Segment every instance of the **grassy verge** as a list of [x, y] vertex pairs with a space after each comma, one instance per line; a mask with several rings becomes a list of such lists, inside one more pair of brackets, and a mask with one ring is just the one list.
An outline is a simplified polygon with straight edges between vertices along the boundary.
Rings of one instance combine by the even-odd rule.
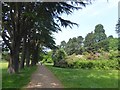
[[91, 70], [75, 69], [70, 69], [62, 68], [52, 67], [51, 65], [47, 65], [48, 69], [50, 69], [61, 82], [64, 86], [64, 87], [69, 88], [118, 88], [118, 70]]
[[13, 74], [11, 75], [7, 73], [7, 62], [0, 62], [0, 66], [3, 66], [1, 67], [0, 68], [1, 70], [2, 68], [2, 88], [21, 88], [28, 84], [30, 80], [31, 74], [36, 70], [37, 66], [30, 67], [28, 68], [26, 67], [22, 70], [21, 70], [19, 74]]

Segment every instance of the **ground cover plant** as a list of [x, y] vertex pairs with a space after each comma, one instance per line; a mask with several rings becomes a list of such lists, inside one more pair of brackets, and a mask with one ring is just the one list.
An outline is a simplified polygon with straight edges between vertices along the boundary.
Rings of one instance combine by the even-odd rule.
[[37, 66], [29, 67], [31, 68], [26, 67], [17, 74], [10, 74], [12, 75], [8, 74], [7, 70], [7, 66], [8, 64], [5, 60], [4, 62], [0, 62], [0, 69], [2, 69], [2, 86], [3, 90], [5, 88], [21, 88], [28, 84], [30, 82], [31, 74], [36, 70]]
[[61, 82], [64, 86], [66, 88], [118, 88], [118, 70], [92, 70], [76, 69], [62, 68], [54, 67], [50, 66], [52, 65], [47, 65], [48, 69], [52, 71], [54, 74]]

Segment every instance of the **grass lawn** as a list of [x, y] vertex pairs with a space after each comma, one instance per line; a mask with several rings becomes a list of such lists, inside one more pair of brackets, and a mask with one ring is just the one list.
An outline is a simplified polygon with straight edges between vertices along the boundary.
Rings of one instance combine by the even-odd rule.
[[91, 70], [75, 69], [70, 69], [62, 68], [52, 67], [51, 65], [47, 65], [48, 69], [52, 71], [57, 78], [59, 79], [66, 89], [67, 88], [118, 88], [118, 70]]
[[7, 73], [7, 64], [9, 63], [5, 62], [0, 62], [0, 69], [2, 69], [2, 88], [21, 88], [28, 84], [30, 80], [31, 74], [36, 70], [37, 66], [31, 67], [29, 68], [25, 67], [25, 69], [21, 70], [19, 74], [13, 74], [11, 75]]

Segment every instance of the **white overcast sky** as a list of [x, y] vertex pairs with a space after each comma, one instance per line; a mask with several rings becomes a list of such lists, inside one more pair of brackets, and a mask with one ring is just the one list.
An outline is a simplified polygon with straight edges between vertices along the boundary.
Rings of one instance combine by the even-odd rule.
[[62, 32], [55, 33], [54, 36], [55, 40], [57, 45], [59, 45], [61, 41], [65, 40], [66, 42], [70, 39], [68, 38], [78, 37], [76, 36], [81, 36], [85, 37], [86, 35], [87, 34], [91, 32], [92, 31], [94, 31], [96, 25], [98, 24], [102, 24], [104, 26], [105, 32], [108, 35], [106, 36], [113, 35], [114, 37], [118, 37], [118, 36], [115, 31], [115, 27], [117, 23], [118, 19], [118, 3], [120, 0], [109, 0], [109, 2], [106, 1], [108, 0], [96, 0], [90, 5], [85, 6], [87, 7], [83, 7], [83, 9], [77, 11], [73, 11], [75, 12], [71, 15], [68, 15], [68, 16], [64, 14], [61, 16], [65, 19], [66, 19], [70, 20], [79, 24], [79, 27], [75, 26], [71, 29], [69, 27], [65, 28], [62, 28]]

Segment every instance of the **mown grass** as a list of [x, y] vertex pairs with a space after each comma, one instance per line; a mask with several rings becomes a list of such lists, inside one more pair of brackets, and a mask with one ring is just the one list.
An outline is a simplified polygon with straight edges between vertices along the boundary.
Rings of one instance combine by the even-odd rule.
[[92, 70], [76, 69], [72, 69], [62, 68], [52, 67], [51, 65], [47, 65], [48, 69], [50, 69], [61, 82], [64, 86], [66, 88], [118, 88], [118, 70]]
[[1, 67], [0, 68], [1, 70], [2, 68], [2, 86], [3, 90], [5, 88], [21, 88], [27, 85], [30, 81], [31, 75], [37, 68], [37, 66], [29, 67], [30, 68], [26, 67], [22, 70], [19, 70], [21, 71], [17, 74], [8, 74], [7, 71], [7, 62], [0, 62], [0, 66], [3, 66]]

